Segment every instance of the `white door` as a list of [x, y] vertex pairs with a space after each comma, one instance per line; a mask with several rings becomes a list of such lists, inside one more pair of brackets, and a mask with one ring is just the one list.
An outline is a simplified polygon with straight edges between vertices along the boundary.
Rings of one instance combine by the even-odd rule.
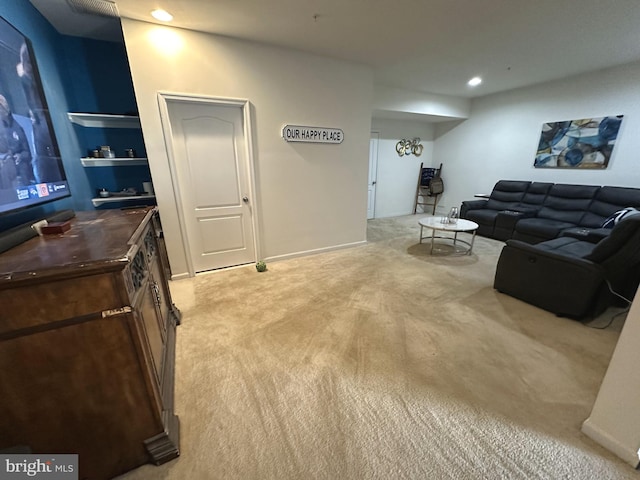
[[193, 99], [189, 101], [167, 98], [166, 105], [170, 128], [170, 150], [174, 175], [174, 185], [180, 205], [181, 225], [192, 273], [255, 262], [256, 258], [251, 192], [249, 153], [245, 136], [242, 105], [227, 105]]
[[377, 178], [378, 150], [379, 133], [372, 131], [370, 139], [369, 175], [368, 178], [368, 198], [367, 219], [371, 219], [375, 217], [375, 197]]

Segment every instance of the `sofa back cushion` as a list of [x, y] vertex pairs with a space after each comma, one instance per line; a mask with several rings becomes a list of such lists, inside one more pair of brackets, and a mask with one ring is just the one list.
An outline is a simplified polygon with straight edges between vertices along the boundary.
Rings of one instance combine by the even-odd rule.
[[612, 216], [614, 213], [629, 207], [640, 209], [640, 189], [632, 188], [608, 186], [604, 186], [599, 190], [585, 215], [582, 219], [580, 225], [587, 228], [598, 228], [603, 226], [606, 219]]
[[532, 182], [524, 195], [520, 205], [524, 209], [532, 209], [537, 210], [541, 208], [547, 195], [554, 183], [542, 182]]
[[548, 194], [545, 199], [543, 206], [537, 214], [538, 218], [543, 218], [565, 222], [579, 225], [583, 217], [587, 211], [600, 187], [599, 186], [560, 184], [554, 184], [550, 189]]
[[634, 215], [626, 218], [616, 224], [609, 235], [598, 243], [591, 253], [584, 258], [598, 264], [600, 264], [609, 272], [623, 271], [630, 268], [634, 268], [640, 261], [640, 215]]
[[531, 182], [525, 181], [520, 181], [502, 180], [497, 182], [492, 191], [488, 200], [487, 208], [493, 210], [507, 210], [515, 208], [522, 199], [528, 188]]

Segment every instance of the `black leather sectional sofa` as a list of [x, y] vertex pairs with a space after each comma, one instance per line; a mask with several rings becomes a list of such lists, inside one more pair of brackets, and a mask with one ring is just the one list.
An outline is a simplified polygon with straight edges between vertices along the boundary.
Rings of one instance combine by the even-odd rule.
[[640, 189], [614, 186], [600, 186], [501, 180], [494, 187], [488, 199], [461, 202], [460, 217], [479, 223], [477, 234], [505, 241], [512, 238], [534, 244], [559, 237], [564, 232], [570, 230], [586, 232], [597, 238], [602, 238], [609, 233], [611, 229], [602, 229], [605, 220], [616, 212], [628, 207], [640, 208]]
[[640, 213], [633, 209], [640, 210], [640, 189], [610, 186], [597, 186], [515, 181], [498, 181], [488, 199], [463, 202], [460, 216], [479, 223], [478, 234], [506, 241], [497, 264], [494, 285], [497, 290], [562, 316], [579, 319], [598, 315], [612, 304], [625, 305], [631, 302], [640, 281]]

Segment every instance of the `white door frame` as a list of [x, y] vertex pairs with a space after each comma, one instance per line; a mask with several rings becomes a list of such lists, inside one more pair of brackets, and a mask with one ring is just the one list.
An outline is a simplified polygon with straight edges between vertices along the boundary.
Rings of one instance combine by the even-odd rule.
[[251, 105], [249, 100], [243, 99], [224, 98], [200, 95], [158, 91], [157, 96], [164, 139], [171, 175], [171, 179], [177, 210], [181, 236], [183, 244], [183, 251], [186, 259], [189, 276], [195, 276], [195, 270], [191, 256], [191, 252], [184, 213], [173, 147], [173, 135], [168, 108], [168, 102], [175, 102], [203, 104], [209, 104], [215, 106], [234, 106], [242, 108], [245, 140], [247, 171], [249, 175], [249, 193], [251, 201], [251, 218], [253, 229], [253, 242], [257, 260], [262, 258], [261, 254], [258, 227], [258, 214], [254, 168], [253, 138], [251, 111]]
[[[379, 138], [380, 132], [375, 130], [370, 131], [370, 145], [371, 147], [371, 140], [374, 140], [375, 146], [375, 158], [372, 157], [372, 152], [370, 147], [369, 155], [369, 167], [368, 180], [372, 180], [373, 195], [372, 202], [373, 204], [371, 209], [372, 213], [372, 217], [370, 218], [375, 218], [375, 210], [377, 190], [377, 171], [379, 156], [378, 152], [379, 144]], [[375, 169], [375, 174], [373, 179], [371, 179], [371, 175], [372, 163]], [[367, 219], [369, 219], [369, 206], [368, 204], [367, 213]]]

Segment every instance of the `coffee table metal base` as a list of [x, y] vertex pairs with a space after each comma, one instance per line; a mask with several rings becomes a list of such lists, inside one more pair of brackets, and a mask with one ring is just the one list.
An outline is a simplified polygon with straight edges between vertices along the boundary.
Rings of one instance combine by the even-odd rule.
[[[433, 224], [433, 219], [423, 221], [422, 219], [419, 223], [421, 228], [420, 231], [420, 243], [422, 244], [424, 239], [431, 239], [431, 243], [430, 254], [433, 255], [435, 239], [443, 239], [452, 241], [455, 253], [466, 255], [471, 255], [473, 248], [477, 226], [474, 222], [467, 222], [471, 225], [463, 225], [457, 226], [451, 225], [439, 227]], [[458, 233], [462, 232], [468, 233], [472, 236], [470, 241], [463, 240], [458, 238]], [[438, 232], [449, 231], [453, 233], [453, 237], [448, 236], [436, 235], [436, 229]], [[463, 250], [456, 250], [456, 247], [459, 243], [465, 245], [467, 248]], [[431, 229], [431, 235], [424, 236], [424, 227]], [[465, 222], [464, 220], [459, 223]]]

